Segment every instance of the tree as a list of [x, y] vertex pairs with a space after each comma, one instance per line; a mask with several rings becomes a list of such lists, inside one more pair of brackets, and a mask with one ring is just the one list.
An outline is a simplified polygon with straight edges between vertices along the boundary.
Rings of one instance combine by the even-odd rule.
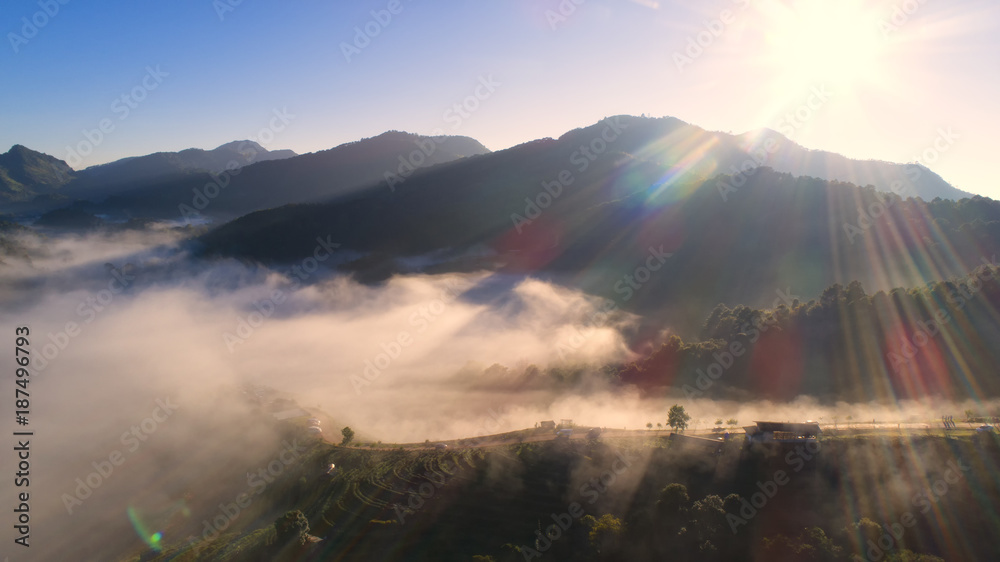
[[355, 432], [348, 426], [347, 426], [342, 429], [342, 434], [343, 438], [341, 444], [345, 446], [353, 440], [355, 436]]
[[734, 428], [738, 425], [738, 420], [735, 418], [729, 418], [726, 423], [730, 426]]
[[277, 544], [282, 545], [295, 538], [300, 545], [304, 545], [308, 540], [309, 526], [308, 521], [304, 514], [298, 510], [287, 512], [282, 516], [275, 520], [274, 525], [277, 536]]
[[625, 533], [625, 525], [620, 519], [610, 514], [605, 514], [598, 518], [588, 515], [581, 520], [585, 526], [589, 528], [588, 537], [591, 545], [595, 550], [606, 558], [618, 549]]
[[686, 413], [684, 407], [676, 404], [669, 409], [667, 423], [672, 428], [677, 429], [682, 431], [687, 428], [688, 423], [691, 419], [690, 415]]
[[[724, 547], [728, 541], [726, 535], [729, 535], [730, 527], [727, 522], [724, 500], [716, 495], [709, 495], [701, 500], [694, 502], [690, 509], [691, 520], [688, 524], [688, 529], [692, 531], [702, 551], [717, 551], [720, 547]], [[730, 556], [723, 559], [731, 559]]]
[[653, 513], [653, 525], [662, 532], [654, 532], [650, 538], [654, 544], [658, 545], [656, 548], [668, 551], [676, 551], [682, 549], [686, 540], [686, 527], [690, 506], [690, 498], [686, 486], [678, 483], [672, 483], [663, 488], [658, 494]]
[[[843, 549], [830, 539], [822, 529], [817, 527], [803, 529], [797, 537], [790, 537], [780, 534], [774, 537], [764, 537], [762, 541], [763, 551], [768, 555], [768, 559], [814, 561], [818, 562], [832, 560], [841, 560], [845, 558], [842, 554]], [[885, 560], [893, 558], [891, 556]]]
[[677, 513], [686, 509], [690, 499], [686, 486], [679, 483], [673, 483], [664, 487], [660, 492], [656, 502], [657, 511], [663, 513]]
[[647, 429], [651, 429], [653, 426], [652, 422], [648, 422], [646, 425]]
[[662, 429], [663, 425], [661, 422], [658, 422], [656, 425], [658, 429]]
[[723, 421], [720, 417], [715, 420], [715, 426], [714, 431], [718, 432], [721, 431], [722, 427]]

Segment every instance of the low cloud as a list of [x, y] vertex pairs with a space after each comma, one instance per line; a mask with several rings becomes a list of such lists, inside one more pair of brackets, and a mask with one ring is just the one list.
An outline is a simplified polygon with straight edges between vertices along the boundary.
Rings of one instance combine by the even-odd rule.
[[[280, 440], [240, 390], [262, 385], [332, 419], [337, 427], [352, 426], [360, 439], [399, 442], [452, 439], [532, 427], [539, 420], [570, 418], [583, 425], [636, 429], [665, 420], [671, 404], [683, 403], [701, 428], [734, 416], [744, 426], [758, 419], [835, 421], [916, 422], [983, 406], [929, 401], [894, 405], [822, 405], [806, 397], [786, 404], [686, 401], [680, 395], [651, 398], [610, 383], [600, 367], [633, 359], [625, 338], [638, 319], [621, 311], [594, 323], [600, 300], [538, 279], [484, 273], [401, 276], [379, 285], [362, 285], [343, 275], [317, 276], [301, 288], [280, 271], [229, 260], [207, 262], [190, 259], [175, 231], [163, 230], [149, 233], [57, 238], [37, 242], [34, 270], [8, 266], [0, 271], [0, 282], [8, 289], [0, 306], [0, 325], [28, 326], [36, 371], [30, 379], [33, 514], [47, 553], [56, 555], [84, 545], [103, 556], [116, 545], [101, 545], [110, 532], [131, 537], [126, 508], [147, 505], [172, 506], [196, 519], [207, 508], [189, 495], [213, 478], [225, 478], [234, 489], [247, 487], [238, 477], [274, 452]], [[69, 514], [65, 493], [78, 497], [79, 485], [118, 450], [125, 461]], [[137, 427], [146, 439], [133, 451], [126, 435]], [[178, 406], [166, 419], [156, 409], [165, 399]], [[13, 457], [4, 455], [2, 471], [14, 474]], [[2, 416], [13, 421], [12, 401], [4, 401]], [[14, 375], [9, 370], [2, 383], [11, 389]], [[7, 488], [4, 506], [15, 501]]]

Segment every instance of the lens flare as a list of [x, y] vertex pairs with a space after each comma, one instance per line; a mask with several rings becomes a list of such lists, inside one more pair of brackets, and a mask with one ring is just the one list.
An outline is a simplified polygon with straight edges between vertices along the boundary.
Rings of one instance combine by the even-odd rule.
[[184, 520], [190, 516], [190, 510], [183, 499], [170, 503], [166, 508], [158, 509], [141, 509], [131, 505], [127, 509], [127, 516], [138, 536], [152, 549], [157, 552], [162, 551], [165, 532], [178, 519]]

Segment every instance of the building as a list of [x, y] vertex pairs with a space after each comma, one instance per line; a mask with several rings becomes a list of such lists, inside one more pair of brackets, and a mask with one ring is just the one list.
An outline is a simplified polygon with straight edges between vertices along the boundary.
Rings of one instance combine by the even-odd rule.
[[293, 408], [285, 410], [272, 413], [272, 415], [275, 419], [281, 421], [301, 417], [308, 415], [308, 413], [300, 408]]
[[673, 449], [694, 452], [701, 454], [721, 455], [725, 441], [719, 438], [710, 438], [694, 436], [677, 433], [672, 433], [666, 438]]
[[781, 422], [755, 421], [756, 426], [744, 426], [748, 442], [755, 443], [773, 442], [784, 443], [794, 443], [806, 440], [815, 440], [819, 435], [821, 431], [818, 423], [808, 421], [803, 423]]

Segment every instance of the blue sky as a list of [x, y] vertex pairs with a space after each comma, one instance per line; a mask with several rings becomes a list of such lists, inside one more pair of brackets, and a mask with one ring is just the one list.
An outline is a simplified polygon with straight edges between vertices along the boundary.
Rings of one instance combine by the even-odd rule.
[[[277, 110], [295, 116], [265, 146], [311, 152], [395, 129], [427, 134], [437, 131], [473, 136], [493, 150], [566, 131], [615, 114], [671, 115], [711, 130], [742, 132], [760, 127], [781, 128], [819, 86], [833, 95], [796, 122], [792, 139], [807, 147], [838, 152], [854, 157], [909, 162], [929, 148], [947, 146], [927, 165], [961, 189], [1000, 199], [992, 163], [1000, 121], [1000, 6], [988, 0], [877, 0], [712, 0], [708, 1], [588, 0], [400, 1], [383, 25], [371, 14], [389, 9], [391, 1], [340, 2], [256, 0], [101, 1], [7, 0], [2, 7], [0, 151], [16, 143], [67, 159], [69, 146], [96, 145], [76, 168], [133, 155], [192, 147], [210, 148], [234, 139], [257, 138]], [[483, 81], [492, 83], [463, 115], [449, 109], [472, 95]], [[346, 58], [343, 50], [366, 28], [378, 33]], [[93, 132], [104, 121], [114, 127], [97, 142]], [[138, 94], [125, 116], [121, 96]], [[952, 141], [943, 145], [938, 139], [944, 131]]]

